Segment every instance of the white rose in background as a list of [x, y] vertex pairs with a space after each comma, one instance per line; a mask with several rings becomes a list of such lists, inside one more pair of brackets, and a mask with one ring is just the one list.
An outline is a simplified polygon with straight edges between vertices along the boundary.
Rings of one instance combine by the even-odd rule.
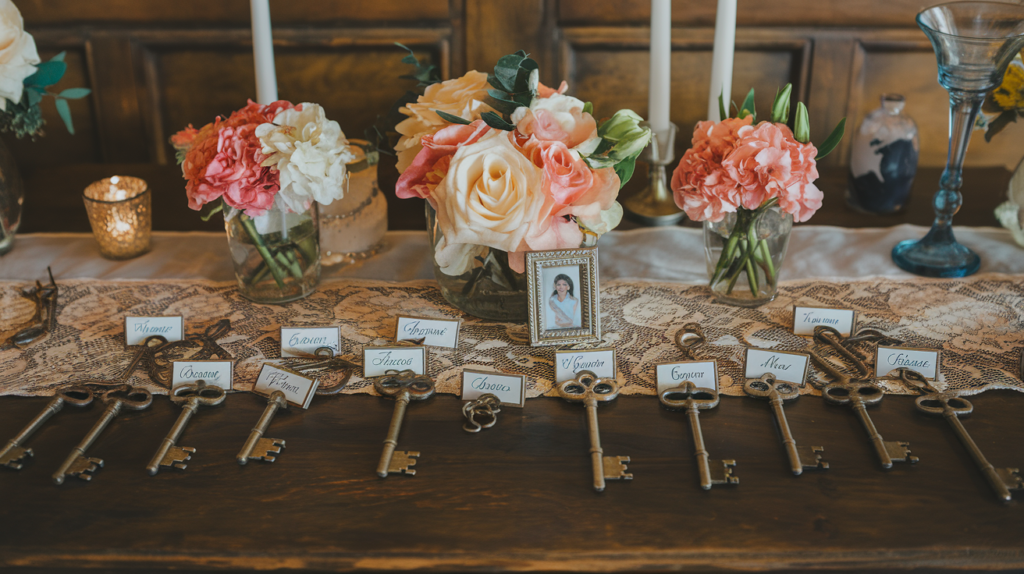
[[256, 128], [256, 134], [262, 145], [262, 152], [268, 157], [260, 165], [277, 167], [280, 177], [280, 191], [275, 199], [293, 212], [304, 212], [313, 200], [326, 206], [344, 195], [347, 178], [346, 164], [356, 158], [349, 149], [349, 144], [338, 123], [327, 119], [321, 106], [311, 103], [302, 103], [300, 111], [296, 109], [284, 109], [276, 115], [273, 123], [262, 124]]
[[475, 143], [460, 148], [452, 158], [447, 176], [436, 188], [431, 198], [437, 207], [437, 222], [445, 238], [437, 244], [435, 258], [441, 267], [456, 271], [466, 267], [467, 257], [474, 252], [463, 248], [459, 244], [475, 244], [511, 252], [518, 250], [524, 238], [553, 206], [553, 202], [542, 192], [543, 172], [519, 151], [510, 140], [510, 133], [492, 129], [488, 134]]
[[24, 80], [36, 72], [36, 66], [40, 60], [33, 37], [24, 30], [23, 19], [18, 9], [11, 0], [0, 0], [0, 111], [6, 110], [7, 99], [16, 104], [20, 102], [24, 89]]
[[471, 71], [462, 77], [430, 85], [416, 102], [400, 108], [399, 112], [410, 117], [396, 125], [396, 130], [401, 136], [395, 148], [398, 157], [397, 168], [400, 173], [404, 172], [422, 148], [419, 142], [424, 135], [431, 134], [451, 124], [443, 119], [434, 111], [438, 110], [471, 121], [480, 119], [481, 114], [494, 110], [482, 102], [487, 96], [488, 83], [486, 74], [475, 71]]
[[1011, 231], [1015, 240], [1020, 246], [1024, 247], [1024, 162], [1022, 162], [1011, 178], [1008, 191], [1008, 200], [997, 207], [994, 214], [1003, 227]]

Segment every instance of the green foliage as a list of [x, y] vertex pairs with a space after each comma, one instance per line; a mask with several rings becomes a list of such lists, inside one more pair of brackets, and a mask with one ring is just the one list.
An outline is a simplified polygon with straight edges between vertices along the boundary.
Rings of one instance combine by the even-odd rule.
[[755, 91], [752, 87], [742, 104], [738, 110], [737, 117], [741, 119], [751, 116], [753, 117], [753, 122], [756, 123], [757, 119], [754, 98]]
[[810, 140], [809, 117], [807, 108], [802, 102], [798, 102], [797, 105], [795, 122], [793, 131], [795, 140], [802, 143], [808, 143]]
[[36, 72], [25, 79], [23, 96], [18, 104], [8, 101], [7, 110], [0, 115], [0, 131], [13, 131], [18, 138], [29, 136], [33, 138], [44, 135], [42, 129], [44, 122], [38, 107], [44, 95], [53, 96], [58, 114], [71, 134], [75, 134], [68, 100], [84, 98], [92, 92], [86, 88], [70, 88], [58, 93], [49, 92], [47, 88], [59, 82], [66, 71], [67, 66], [64, 60], [66, 53], [61, 52], [49, 61], [38, 65]]
[[470, 121], [461, 117], [438, 110], [432, 110], [436, 113], [443, 119], [451, 123], [457, 124], [468, 125], [472, 123]]
[[17, 105], [7, 100], [6, 110], [0, 114], [0, 131], [12, 133], [19, 139], [29, 137], [33, 140], [44, 135], [43, 127], [45, 123], [38, 105], [29, 105], [28, 98], [23, 97]]
[[720, 118], [721, 120], [728, 119], [729, 115], [724, 102], [724, 90], [720, 95], [718, 99]]
[[586, 162], [593, 169], [613, 167], [620, 179], [620, 186], [624, 186], [629, 180], [634, 172], [636, 159], [652, 138], [650, 129], [639, 125], [642, 120], [640, 116], [630, 110], [620, 110], [610, 118], [602, 122], [598, 127], [598, 132], [601, 142], [593, 152], [584, 156]]
[[790, 100], [792, 89], [792, 84], [788, 83], [781, 91], [778, 91], [772, 105], [771, 122], [785, 124], [789, 122], [790, 108]]
[[484, 120], [492, 127], [509, 130], [515, 128], [498, 127], [512, 125], [508, 120], [517, 108], [530, 105], [536, 96], [539, 79], [539, 71], [537, 62], [529, 58], [528, 54], [523, 51], [501, 57], [495, 66], [493, 74], [488, 75], [488, 82], [494, 89], [488, 90], [488, 99], [486, 103], [503, 115], [501, 122]]
[[832, 132], [818, 148], [818, 154], [815, 161], [822, 159], [834, 150], [841, 140], [844, 134], [846, 118], [843, 118], [837, 125]]
[[481, 119], [489, 126], [493, 128], [507, 131], [511, 131], [515, 129], [515, 125], [510, 123], [494, 112], [489, 111], [481, 114]]
[[408, 52], [402, 59], [402, 63], [409, 65], [413, 67], [412, 73], [400, 76], [401, 79], [413, 80], [417, 82], [415, 91], [409, 90], [396, 101], [385, 115], [378, 115], [374, 125], [364, 130], [364, 136], [373, 146], [374, 154], [383, 153], [387, 155], [396, 155], [393, 146], [398, 141], [399, 135], [396, 130], [396, 126], [407, 117], [398, 110], [410, 103], [415, 103], [426, 87], [441, 82], [441, 77], [437, 66], [421, 63], [411, 49], [395, 41], [396, 46]]
[[215, 202], [208, 203], [204, 208], [209, 207], [209, 209], [202, 213], [200, 217], [202, 221], [206, 222], [210, 220], [214, 215], [222, 211], [224, 206], [223, 200], [222, 199]]
[[420, 62], [413, 51], [409, 48], [395, 41], [395, 45], [407, 51], [409, 53], [402, 58], [401, 62], [413, 66], [413, 72], [399, 77], [403, 79], [417, 80], [417, 87], [421, 88], [425, 88], [433, 84], [441, 82], [441, 77], [436, 65], [427, 65]]

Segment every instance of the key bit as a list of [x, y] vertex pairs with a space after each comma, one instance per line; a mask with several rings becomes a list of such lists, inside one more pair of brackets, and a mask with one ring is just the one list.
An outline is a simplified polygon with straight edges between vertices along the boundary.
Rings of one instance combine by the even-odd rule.
[[2, 452], [0, 452], [0, 464], [14, 470], [19, 470], [24, 467], [22, 461], [27, 458], [35, 456], [31, 448], [25, 448], [14, 445], [9, 442]]
[[399, 474], [416, 475], [416, 470], [410, 467], [415, 465], [420, 456], [420, 452], [414, 451], [398, 451], [393, 454], [389, 464], [388, 471], [389, 474]]
[[184, 462], [191, 460], [191, 455], [195, 453], [197, 449], [190, 447], [182, 447], [174, 446], [168, 450], [159, 463], [161, 467], [173, 467], [182, 470], [188, 467]]
[[267, 462], [274, 462], [281, 451], [285, 446], [285, 440], [281, 439], [267, 438], [263, 437], [258, 440], [253, 450], [253, 454], [248, 455], [248, 459], [255, 460], [261, 460]]
[[820, 469], [825, 470], [829, 468], [829, 464], [823, 461], [820, 453], [823, 453], [824, 448], [820, 446], [796, 446], [797, 451], [800, 462], [803, 469]]
[[711, 461], [715, 464], [709, 463], [710, 478], [713, 485], [734, 485], [739, 483], [739, 478], [733, 475], [733, 469], [736, 465], [736, 460], [719, 460], [717, 461]]
[[267, 462], [273, 462], [277, 459], [274, 455], [278, 455], [285, 446], [285, 441], [281, 439], [265, 438], [263, 436], [277, 411], [288, 406], [285, 395], [280, 391], [273, 391], [267, 399], [267, 405], [256, 426], [252, 430], [241, 450], [236, 457], [236, 461], [241, 465], [245, 465], [250, 460], [261, 460]]
[[173, 389], [170, 399], [174, 403], [182, 406], [182, 411], [168, 435], [164, 438], [150, 462], [146, 468], [150, 475], [156, 475], [161, 467], [171, 467], [183, 470], [188, 467], [184, 462], [191, 459], [191, 455], [197, 452], [195, 448], [177, 446], [177, 442], [191, 418], [198, 410], [200, 406], [216, 406], [223, 403], [226, 396], [224, 390], [216, 386], [208, 385], [203, 379], [198, 381], [181, 385]]
[[104, 460], [97, 458], [78, 455], [65, 473], [69, 476], [75, 476], [85, 481], [90, 481], [94, 472], [99, 468], [104, 467]]
[[629, 456], [604, 456], [603, 460], [604, 478], [608, 480], [633, 480], [633, 473], [626, 473], [627, 465], [625, 464], [630, 462]]
[[1024, 490], [1024, 477], [1021, 476], [1019, 468], [995, 468], [997, 474], [1004, 484], [1009, 490]]
[[909, 442], [901, 441], [884, 441], [883, 445], [888, 456], [894, 462], [905, 462], [913, 464], [919, 462], [919, 457], [911, 455], [911, 451], [909, 448]]

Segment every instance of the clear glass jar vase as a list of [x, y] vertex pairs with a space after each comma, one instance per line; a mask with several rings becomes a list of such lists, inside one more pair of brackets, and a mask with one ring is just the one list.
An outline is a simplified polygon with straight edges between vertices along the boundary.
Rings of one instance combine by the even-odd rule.
[[754, 210], [740, 209], [735, 213], [729, 213], [719, 222], [704, 222], [703, 231], [706, 260], [710, 288], [719, 301], [742, 307], [756, 307], [773, 300], [777, 293], [779, 276], [788, 246], [793, 220], [792, 215], [782, 211], [776, 204]]
[[[513, 271], [509, 265], [507, 252], [483, 246], [467, 245], [467, 269], [456, 275], [449, 275], [438, 264], [431, 253], [435, 277], [446, 300], [461, 311], [479, 318], [510, 322], [525, 322], [528, 316], [527, 285], [526, 274]], [[435, 247], [444, 236], [438, 225], [435, 211], [427, 202], [426, 207], [426, 219], [431, 246]]]
[[24, 200], [24, 190], [23, 183], [12, 154], [4, 143], [0, 140], [0, 256], [13, 249], [16, 234], [21, 222], [22, 207]]
[[309, 209], [301, 213], [286, 212], [276, 207], [257, 217], [251, 217], [240, 211], [225, 206], [225, 225], [235, 273], [240, 292], [245, 297], [258, 303], [279, 304], [303, 298], [313, 292], [319, 282], [321, 273], [317, 205], [314, 201]]
[[920, 146], [917, 126], [913, 119], [903, 113], [905, 98], [898, 94], [882, 94], [881, 106], [866, 116], [853, 138], [850, 167], [846, 197], [848, 205], [860, 211], [879, 214], [891, 214], [902, 210], [907, 203], [917, 170]]

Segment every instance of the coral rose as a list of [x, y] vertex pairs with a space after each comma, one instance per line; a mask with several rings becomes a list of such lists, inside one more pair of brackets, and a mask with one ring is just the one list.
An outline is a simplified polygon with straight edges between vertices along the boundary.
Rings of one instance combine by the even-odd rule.
[[448, 161], [440, 162], [445, 158], [450, 158], [459, 148], [476, 142], [491, 129], [480, 119], [469, 125], [453, 124], [434, 133], [423, 136], [420, 143], [422, 148], [408, 168], [401, 175], [396, 184], [396, 196], [403, 199], [415, 197], [428, 198], [439, 180], [436, 176], [439, 167], [443, 167], [442, 176], [447, 172]]
[[409, 117], [398, 124], [396, 129], [401, 136], [395, 147], [398, 156], [397, 169], [401, 174], [409, 167], [421, 149], [421, 140], [423, 136], [434, 133], [451, 124], [439, 116], [434, 110], [438, 110], [471, 121], [479, 119], [482, 114], [493, 109], [482, 101], [487, 97], [487, 74], [474, 71], [470, 71], [462, 77], [427, 86], [424, 94], [418, 97], [417, 101], [400, 108], [400, 112]]
[[559, 141], [553, 142], [544, 142], [540, 156], [544, 172], [543, 189], [544, 193], [552, 198], [557, 206], [569, 205], [573, 203], [594, 187], [594, 174], [577, 152], [571, 150], [563, 143]]

